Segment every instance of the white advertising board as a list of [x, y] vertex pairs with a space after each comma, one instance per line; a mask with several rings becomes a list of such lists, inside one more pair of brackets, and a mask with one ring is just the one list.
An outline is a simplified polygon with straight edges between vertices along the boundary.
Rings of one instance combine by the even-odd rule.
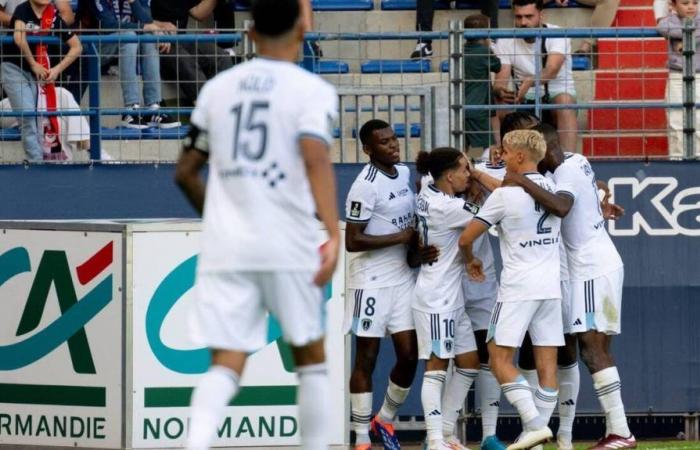
[[[188, 314], [194, 300], [193, 290], [200, 232], [166, 231], [132, 232], [132, 332], [133, 364], [131, 374], [133, 391], [130, 442], [132, 448], [171, 448], [184, 446], [187, 434], [190, 396], [199, 376], [208, 369], [209, 355], [206, 349], [196, 347], [189, 341]], [[268, 345], [249, 358], [243, 376], [241, 390], [220, 424], [216, 446], [272, 446], [299, 445], [300, 438], [296, 399], [297, 380], [288, 348], [280, 343], [277, 323], [270, 319]], [[343, 317], [344, 271], [344, 255], [342, 255], [332, 285], [327, 288], [327, 318], [328, 330], [326, 342], [333, 408], [327, 413], [331, 422], [332, 444], [344, 444], [347, 436], [347, 406], [345, 400], [345, 338], [340, 327]]]
[[123, 365], [122, 278], [122, 233], [1, 229], [0, 238], [0, 444], [10, 444], [118, 448], [122, 446], [122, 369]]

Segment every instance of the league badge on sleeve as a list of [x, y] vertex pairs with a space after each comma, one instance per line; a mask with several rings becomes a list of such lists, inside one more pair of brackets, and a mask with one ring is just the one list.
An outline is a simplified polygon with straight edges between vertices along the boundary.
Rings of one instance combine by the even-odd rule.
[[362, 205], [361, 207], [361, 202], [353, 201], [351, 203], [350, 213], [350, 217], [355, 218], [359, 218], [361, 215], [361, 211]]

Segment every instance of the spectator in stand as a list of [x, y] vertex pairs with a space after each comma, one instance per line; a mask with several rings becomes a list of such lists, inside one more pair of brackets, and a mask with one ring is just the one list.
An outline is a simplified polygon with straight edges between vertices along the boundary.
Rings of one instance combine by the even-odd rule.
[[[495, 76], [494, 93], [502, 103], [534, 104], [536, 92], [535, 82], [536, 66], [541, 67], [540, 76], [541, 85], [539, 91], [541, 104], [576, 104], [576, 91], [572, 72], [571, 47], [570, 38], [526, 38], [524, 39], [498, 39], [496, 46], [496, 53], [502, 62], [501, 71]], [[543, 121], [557, 127], [562, 147], [568, 151], [575, 151], [577, 142], [577, 129], [576, 112], [572, 109], [543, 110]], [[513, 13], [516, 28], [559, 28], [544, 21], [542, 0], [513, 0]], [[508, 87], [508, 83], [511, 78], [511, 69], [514, 76], [515, 92]]]
[[[434, 15], [434, 0], [417, 0], [416, 11], [416, 31], [432, 31]], [[481, 13], [489, 17], [491, 28], [498, 28], [498, 22], [499, 0], [480, 0], [481, 8]], [[432, 40], [419, 40], [415, 49], [410, 56], [412, 59], [427, 58], [433, 56], [432, 45]], [[456, 0], [449, 0], [450, 3]]]
[[[493, 94], [490, 72], [498, 73], [501, 69], [501, 61], [490, 51], [490, 39], [467, 39], [464, 48], [464, 88], [465, 94], [464, 99], [466, 105], [479, 105], [484, 107], [478, 110], [465, 110], [466, 148], [479, 149], [478, 157], [482, 157], [484, 153], [494, 143], [498, 128], [493, 126], [496, 117], [495, 110], [491, 109]], [[464, 29], [482, 29], [489, 28], [489, 18], [481, 13], [468, 16], [464, 20]]]
[[[698, 15], [698, 7], [697, 0], [671, 0], [672, 13], [660, 19], [657, 25], [657, 29], [661, 35], [667, 38], [669, 51], [668, 65], [669, 71], [669, 79], [667, 84], [666, 101], [670, 103], [683, 103], [683, 22], [687, 19], [693, 19], [696, 29], [700, 29], [700, 15]], [[683, 143], [684, 135], [683, 131], [684, 127], [683, 114], [682, 109], [667, 109], [669, 132], [669, 154], [672, 159], [681, 159], [684, 154], [684, 148]], [[696, 113], [695, 122], [695, 156], [700, 155], [700, 116]], [[696, 77], [695, 84], [695, 103], [700, 102], [700, 81]], [[695, 57], [695, 74], [700, 73], [700, 58]], [[700, 35], [696, 34], [696, 42], [700, 42]]]
[[[611, 26], [615, 18], [619, 6], [620, 0], [575, 0], [581, 4], [593, 7], [593, 11], [590, 20], [590, 27], [597, 28], [606, 28]], [[591, 56], [594, 52], [594, 38], [584, 38], [581, 43], [580, 48], [573, 53]], [[568, 6], [570, 0], [546, 0], [545, 3], [549, 3], [553, 1], [557, 6], [562, 7]]]
[[[159, 50], [165, 52], [169, 50], [170, 44], [158, 44], [151, 42], [117, 42], [100, 44], [99, 52], [102, 66], [117, 57], [119, 64], [119, 73], [124, 105], [132, 110], [122, 116], [122, 126], [130, 128], [143, 129], [150, 127], [169, 128], [180, 126], [180, 122], [159, 111], [162, 100]], [[161, 29], [152, 19], [147, 0], [87, 0], [88, 10], [99, 29], [108, 36], [119, 37], [135, 37], [138, 30], [148, 33], [161, 33]], [[143, 104], [139, 91], [138, 68], [140, 61], [143, 81]], [[146, 105], [149, 109], [143, 110], [140, 105]]]
[[[28, 0], [0, 0], [0, 28], [12, 28], [10, 25], [11, 18], [17, 6]], [[61, 18], [62, 18], [66, 25], [73, 26], [75, 21], [75, 13], [73, 12], [70, 0], [54, 0], [54, 4]]]
[[672, 12], [671, 5], [669, 0], [653, 0], [653, 7], [655, 18], [658, 24], [660, 19], [668, 15]]
[[[165, 80], [177, 82], [179, 88], [184, 97], [184, 101], [180, 101], [180, 106], [193, 106], [204, 83], [215, 76], [219, 72], [232, 67], [232, 60], [227, 52], [211, 42], [180, 42], [172, 45], [170, 53], [161, 59], [161, 66]], [[207, 20], [213, 13], [217, 5], [217, 0], [151, 0], [151, 8], [156, 24], [169, 33], [183, 32], [187, 30], [190, 17], [200, 22]]]
[[[3, 82], [3, 88], [14, 108], [20, 112], [36, 112], [40, 94], [45, 96], [48, 110], [55, 110], [57, 106], [54, 83], [62, 72], [81, 54], [82, 46], [77, 36], [73, 34], [49, 0], [29, 0], [16, 6], [9, 24], [14, 30], [14, 43], [3, 46], [0, 70]], [[28, 160], [57, 159], [53, 157], [62, 153], [58, 120], [55, 116], [46, 120], [47, 124], [35, 116], [20, 117], [23, 146]], [[61, 58], [62, 46], [53, 44], [29, 44], [27, 37], [41, 34], [60, 38], [68, 47], [67, 53]], [[39, 134], [39, 121], [44, 127]]]

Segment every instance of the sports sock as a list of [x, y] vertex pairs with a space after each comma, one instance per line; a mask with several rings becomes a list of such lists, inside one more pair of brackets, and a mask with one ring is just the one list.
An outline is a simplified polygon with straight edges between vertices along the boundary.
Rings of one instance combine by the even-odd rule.
[[239, 389], [239, 374], [227, 367], [215, 365], [211, 367], [200, 379], [192, 395], [191, 408], [191, 418], [187, 442], [187, 450], [205, 450], [209, 448], [216, 436], [218, 426], [224, 414], [225, 409], [231, 399], [235, 396]]
[[613, 366], [595, 373], [592, 375], [594, 388], [603, 409], [606, 415], [606, 422], [607, 434], [615, 434], [624, 437], [629, 437], [631, 433], [628, 426], [621, 395], [621, 384], [617, 368]]
[[351, 405], [351, 414], [353, 429], [356, 434], [356, 444], [361, 444], [370, 443], [369, 431], [371, 418], [372, 400], [372, 392], [367, 392], [365, 393], [350, 393]]
[[452, 436], [455, 432], [455, 426], [460, 410], [464, 407], [465, 399], [471, 386], [478, 375], [478, 370], [470, 369], [455, 368], [455, 369], [447, 383], [442, 400], [442, 409], [443, 413], [442, 422], [442, 432], [445, 437]]
[[554, 410], [556, 408], [559, 391], [555, 389], [545, 388], [539, 386], [535, 392], [535, 404], [540, 415], [546, 424], [548, 424]]
[[389, 379], [389, 382], [382, 406], [378, 414], [380, 421], [392, 423], [395, 418], [398, 410], [404, 402], [410, 390], [410, 387], [406, 388], [399, 386]]
[[298, 397], [299, 418], [302, 448], [306, 450], [327, 450], [328, 444], [327, 431], [329, 427], [327, 416], [327, 412], [330, 408], [329, 399], [329, 390], [328, 377], [325, 363], [320, 363], [303, 366], [299, 366], [297, 370], [299, 378]]
[[498, 415], [500, 404], [501, 390], [500, 385], [487, 364], [482, 364], [476, 384], [476, 389], [480, 400], [480, 404], [482, 420], [482, 439], [496, 434]]
[[508, 400], [517, 410], [525, 431], [539, 429], [546, 425], [543, 418], [540, 415], [535, 404], [533, 394], [530, 386], [523, 376], [519, 376], [514, 382], [501, 384], [501, 389]]
[[576, 406], [580, 385], [580, 375], [578, 363], [564, 367], [559, 367], [557, 376], [559, 381], [559, 404], [558, 409], [560, 422], [557, 435], [565, 437], [568, 441], [572, 441], [572, 431], [575, 418]]
[[441, 401], [442, 389], [445, 382], [446, 375], [446, 371], [442, 370], [437, 370], [433, 371], [425, 371], [421, 393], [421, 397], [425, 420], [428, 441], [431, 442], [442, 440], [442, 416]]
[[536, 388], [539, 384], [538, 376], [536, 370], [528, 370], [519, 368], [519, 370], [533, 391], [533, 395], [536, 390]]

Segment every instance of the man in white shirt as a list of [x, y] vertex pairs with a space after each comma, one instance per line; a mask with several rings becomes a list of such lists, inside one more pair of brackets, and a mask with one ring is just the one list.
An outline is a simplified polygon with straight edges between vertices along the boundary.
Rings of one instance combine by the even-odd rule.
[[[496, 46], [496, 52], [502, 63], [501, 70], [496, 76], [494, 84], [494, 93], [504, 103], [534, 103], [537, 94], [543, 103], [562, 104], [576, 104], [576, 91], [572, 72], [571, 43], [569, 38], [526, 38], [524, 39], [498, 39]], [[538, 28], [558, 28], [544, 22], [543, 4], [542, 0], [514, 0], [512, 4], [515, 28], [533, 29]], [[574, 109], [557, 109], [555, 110], [543, 110], [543, 119], [550, 119], [558, 129], [563, 147], [569, 150], [576, 149], [577, 130], [576, 113]], [[507, 87], [512, 72], [515, 78], [516, 90], [512, 91]], [[540, 85], [538, 90], [535, 85], [538, 67]]]
[[[557, 401], [557, 347], [564, 345], [562, 321], [559, 264], [560, 220], [544, 210], [521, 187], [505, 186], [493, 191], [482, 208], [460, 237], [460, 244], [467, 263], [467, 272], [476, 280], [484, 280], [483, 263], [474, 257], [472, 247], [475, 240], [493, 225], [497, 225], [503, 262], [498, 299], [493, 311], [487, 338], [491, 369], [501, 385], [504, 394], [520, 415], [524, 431], [517, 442], [508, 447], [509, 450], [528, 449], [551, 438], [552, 432], [547, 425]], [[519, 173], [544, 189], [553, 191], [555, 185], [537, 172], [537, 165], [544, 156], [547, 147], [541, 134], [531, 130], [515, 130], [504, 137], [502, 156], [509, 172]], [[521, 346], [526, 332], [530, 333], [536, 357], [540, 385], [532, 388], [512, 363], [516, 349]]]
[[521, 176], [508, 173], [507, 180], [524, 188], [547, 211], [562, 218], [562, 235], [567, 252], [570, 280], [571, 307], [566, 328], [577, 337], [581, 357], [592, 375], [595, 390], [606, 416], [606, 435], [591, 449], [600, 450], [636, 447], [636, 441], [629, 429], [621, 396], [621, 381], [610, 348], [613, 336], [621, 333], [621, 306], [624, 271], [622, 260], [605, 228], [605, 219], [620, 217], [625, 212], [618, 206], [604, 201], [601, 206], [594, 172], [588, 160], [580, 154], [564, 153], [556, 146], [550, 146], [539, 170], [552, 172], [557, 194], [548, 192]]
[[[337, 262], [339, 235], [334, 176], [328, 153], [332, 140], [331, 126], [337, 116], [338, 100], [335, 89], [321, 78], [298, 67], [295, 63], [307, 26], [299, 0], [258, 0], [251, 6], [255, 24], [252, 34], [259, 57], [220, 74], [203, 87], [191, 118], [192, 127], [176, 169], [176, 180], [194, 207], [204, 215], [195, 294], [198, 299], [192, 314], [192, 341], [212, 349], [210, 370], [200, 378], [192, 396], [191, 419], [187, 446], [188, 450], [205, 450], [211, 445], [229, 401], [236, 395], [247, 356], [267, 344], [267, 314], [274, 314], [281, 324], [283, 339], [291, 345], [299, 379], [298, 398], [302, 449], [327, 450], [329, 385], [325, 366], [322, 286], [330, 280]], [[328, 240], [321, 245], [317, 214], [328, 233]], [[209, 173], [206, 190], [199, 172], [209, 160]]]

